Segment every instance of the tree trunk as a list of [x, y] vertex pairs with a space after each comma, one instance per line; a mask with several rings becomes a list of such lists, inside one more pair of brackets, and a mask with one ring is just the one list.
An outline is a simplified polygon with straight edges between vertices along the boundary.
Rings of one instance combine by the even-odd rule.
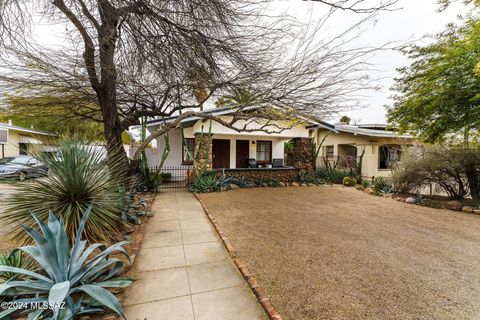
[[114, 57], [115, 50], [118, 37], [117, 29], [118, 25], [118, 17], [115, 8], [107, 1], [99, 1], [101, 12], [102, 24], [99, 33], [99, 41], [101, 74], [100, 89], [97, 93], [99, 97], [99, 102], [103, 118], [104, 128], [104, 133], [107, 143], [108, 160], [110, 168], [115, 171], [123, 177], [127, 176], [129, 165], [127, 156], [123, 147], [122, 136], [122, 128], [116, 99], [117, 75]]

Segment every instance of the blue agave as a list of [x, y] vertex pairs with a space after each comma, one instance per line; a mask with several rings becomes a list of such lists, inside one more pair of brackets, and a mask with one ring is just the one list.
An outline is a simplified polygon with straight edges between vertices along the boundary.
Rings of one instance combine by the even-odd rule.
[[96, 243], [87, 247], [87, 241], [80, 239], [91, 209], [91, 205], [84, 213], [72, 248], [70, 248], [68, 237], [65, 231], [63, 221], [59, 221], [50, 211], [47, 225], [32, 212], [32, 216], [40, 227], [41, 233], [27, 226], [23, 226], [26, 232], [34, 239], [36, 246], [26, 246], [18, 248], [35, 259], [41, 271], [36, 272], [21, 268], [9, 266], [0, 266], [0, 272], [7, 272], [15, 276], [0, 285], [0, 295], [13, 297], [14, 301], [24, 304], [37, 303], [47, 303], [54, 308], [46, 309], [33, 308], [22, 310], [8, 309], [0, 312], [0, 319], [8, 318], [9, 315], [28, 314], [28, 319], [72, 319], [74, 316], [104, 311], [103, 307], [107, 307], [120, 315], [124, 316], [120, 302], [107, 288], [124, 288], [132, 283], [132, 279], [120, 276], [124, 263], [119, 259], [109, 257], [113, 253], [121, 253], [130, 261], [128, 253], [123, 247], [127, 242], [123, 241], [108, 247], [102, 244]]

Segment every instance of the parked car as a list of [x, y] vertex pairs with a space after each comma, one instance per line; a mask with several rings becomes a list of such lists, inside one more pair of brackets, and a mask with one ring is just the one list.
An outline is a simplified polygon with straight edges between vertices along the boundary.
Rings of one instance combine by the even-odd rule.
[[8, 157], [0, 159], [0, 179], [12, 178], [16, 178], [22, 181], [28, 178], [31, 178], [44, 176], [47, 174], [48, 168], [42, 163], [33, 157], [24, 155], [20, 155], [22, 156]]

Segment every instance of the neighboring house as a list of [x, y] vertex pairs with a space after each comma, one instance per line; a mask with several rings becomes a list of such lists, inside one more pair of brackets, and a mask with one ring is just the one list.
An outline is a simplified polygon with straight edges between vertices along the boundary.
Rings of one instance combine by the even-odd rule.
[[54, 152], [56, 149], [54, 141], [56, 136], [53, 134], [37, 130], [15, 126], [10, 122], [8, 123], [0, 123], [0, 158], [31, 154], [37, 152]]
[[338, 124], [334, 126], [337, 133], [325, 129], [320, 127], [316, 129], [315, 140], [317, 147], [323, 142], [317, 161], [317, 167], [325, 166], [325, 160], [331, 165], [337, 165], [337, 168], [353, 168], [364, 150], [361, 172], [363, 177], [389, 176], [391, 173], [391, 166], [401, 160], [402, 150], [417, 143], [416, 139], [409, 135], [402, 135], [395, 132], [387, 130], [387, 126], [382, 124], [366, 124], [352, 125]]
[[[211, 134], [212, 144], [210, 152], [209, 166], [214, 169], [237, 169], [253, 167], [258, 168], [284, 167], [284, 143], [296, 138], [310, 140], [311, 132], [309, 127], [314, 126], [328, 130], [332, 130], [333, 126], [320, 121], [313, 121], [299, 116], [299, 124], [293, 125], [285, 121], [275, 121], [265, 130], [259, 130], [264, 124], [261, 120], [248, 124], [247, 128], [254, 131], [237, 131], [224, 126], [217, 122], [212, 122]], [[193, 164], [192, 156], [195, 152], [202, 132], [206, 137], [209, 129], [209, 122], [197, 117], [193, 117], [182, 120], [181, 125], [184, 132], [185, 140], [182, 144], [181, 128], [173, 129], [169, 134], [169, 141], [170, 151], [168, 157], [163, 166], [178, 166], [187, 167]], [[147, 150], [147, 158], [150, 166], [159, 165], [165, 146], [164, 136], [157, 138], [157, 148]], [[204, 111], [228, 121], [231, 119], [231, 114], [238, 110], [233, 108], [220, 108]], [[147, 131], [152, 132], [165, 122], [163, 120], [151, 120], [147, 122]], [[270, 134], [264, 131], [278, 131], [278, 128], [284, 128], [281, 132]], [[235, 127], [242, 128], [245, 122], [241, 121]], [[176, 116], [165, 120], [167, 123], [174, 121]]]

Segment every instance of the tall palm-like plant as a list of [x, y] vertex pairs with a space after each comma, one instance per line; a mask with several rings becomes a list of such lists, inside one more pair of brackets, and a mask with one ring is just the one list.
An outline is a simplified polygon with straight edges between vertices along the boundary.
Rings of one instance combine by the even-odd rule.
[[93, 203], [90, 218], [85, 226], [84, 237], [90, 241], [108, 242], [116, 238], [123, 223], [121, 218], [123, 193], [119, 187], [123, 181], [118, 173], [125, 168], [107, 166], [105, 149], [91, 144], [87, 144], [76, 138], [69, 138], [61, 141], [59, 151], [55, 154], [40, 154], [36, 157], [48, 167], [48, 176], [20, 186], [17, 192], [7, 199], [6, 209], [0, 216], [1, 221], [12, 226], [8, 239], [23, 243], [32, 242], [20, 225], [21, 223], [28, 227], [35, 227], [35, 222], [29, 211], [34, 211], [41, 220], [47, 220], [49, 210], [64, 221], [65, 229], [70, 240], [72, 243], [79, 226], [82, 215], [86, 208]]

